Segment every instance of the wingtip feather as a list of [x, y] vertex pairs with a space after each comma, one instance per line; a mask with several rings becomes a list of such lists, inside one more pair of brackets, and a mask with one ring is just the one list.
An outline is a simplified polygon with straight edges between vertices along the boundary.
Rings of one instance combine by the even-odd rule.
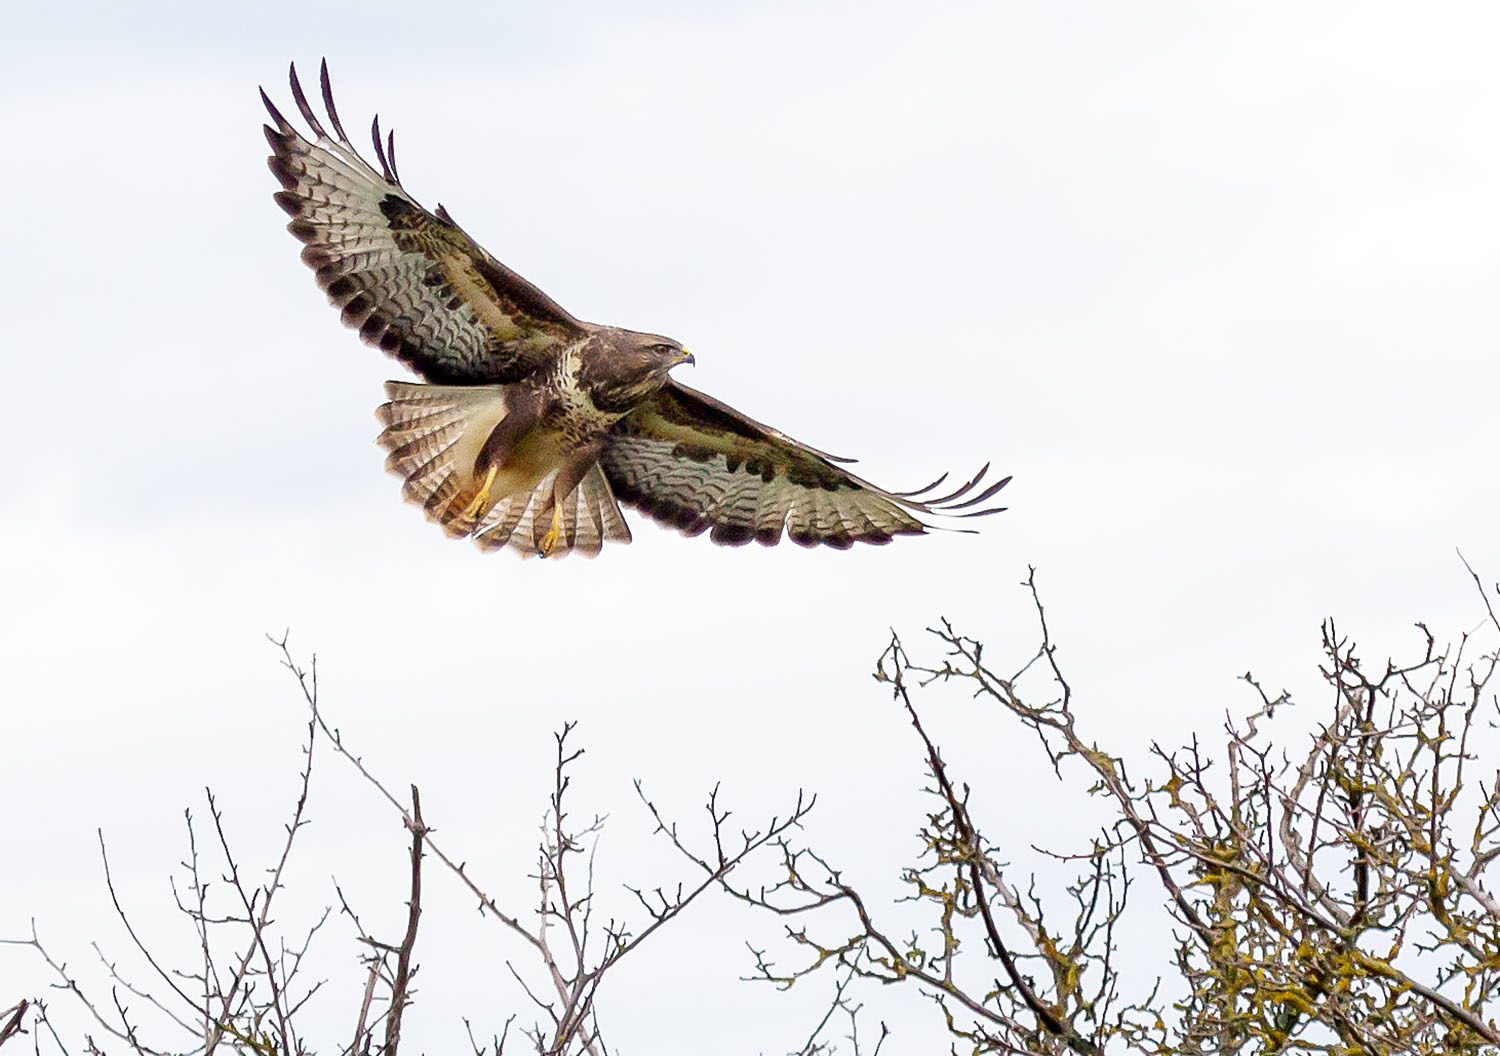
[[977, 495], [962, 502], [950, 505], [946, 508], [948, 512], [966, 509], [980, 504], [990, 498], [1008, 484], [1011, 478], [1007, 477], [999, 481], [991, 484]]
[[[269, 137], [277, 131], [284, 134], [292, 131], [292, 127], [280, 111], [274, 104], [263, 86], [258, 86], [261, 99], [269, 114], [276, 123], [277, 129], [273, 130], [268, 126], [264, 126]], [[273, 141], [272, 146], [277, 146]]]
[[329, 139], [328, 134], [318, 119], [308, 100], [299, 80], [294, 61], [289, 67], [289, 81], [294, 100], [300, 113], [315, 136], [320, 139]]
[[320, 89], [325, 109], [341, 143], [349, 144], [349, 140], [342, 126], [334, 101], [326, 57], [321, 60], [320, 69]]

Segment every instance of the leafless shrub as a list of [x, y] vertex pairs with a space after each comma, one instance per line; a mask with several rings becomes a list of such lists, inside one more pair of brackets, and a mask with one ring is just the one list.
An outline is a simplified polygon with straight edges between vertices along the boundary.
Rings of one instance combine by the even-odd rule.
[[[767, 887], [724, 885], [738, 899], [781, 917], [798, 966], [783, 968], [764, 950], [754, 951], [754, 977], [786, 988], [814, 974], [837, 973], [836, 1009], [849, 1009], [850, 981], [917, 987], [932, 999], [951, 1037], [974, 1053], [1097, 1053], [1111, 1049], [1157, 1053], [1313, 1052], [1378, 1054], [1476, 1052], [1500, 1044], [1500, 1030], [1486, 1011], [1500, 986], [1500, 907], [1493, 893], [1500, 847], [1500, 780], [1475, 749], [1479, 736], [1494, 729], [1496, 647], [1477, 652], [1468, 635], [1446, 650], [1421, 626], [1422, 647], [1413, 662], [1371, 669], [1329, 622], [1323, 636], [1331, 710], [1302, 750], [1272, 740], [1273, 716], [1292, 702], [1260, 692], [1255, 714], [1224, 726], [1223, 741], [1210, 753], [1196, 738], [1176, 752], [1153, 747], [1155, 774], [1142, 781], [1080, 729], [1071, 688], [1060, 670], [1033, 576], [1028, 582], [1040, 621], [1042, 646], [1008, 678], [985, 664], [983, 646], [945, 624], [932, 631], [943, 653], [938, 663], [917, 663], [895, 637], [879, 661], [875, 677], [889, 687], [920, 741], [935, 806], [918, 835], [919, 855], [902, 873], [909, 901], [927, 907], [930, 931], [899, 936], [841, 868], [808, 846], [779, 838], [784, 879]], [[1082, 866], [1073, 884], [1044, 895], [1016, 882], [975, 819], [975, 791], [951, 773], [913, 698], [933, 682], [958, 683], [1032, 733], [1059, 779], [1072, 759], [1115, 817], [1085, 853], [1052, 855]], [[1121, 951], [1119, 931], [1142, 865], [1178, 926], [1172, 976], [1125, 996], [1121, 964], [1139, 981], [1143, 959]], [[679, 849], [705, 871], [713, 864], [679, 842]], [[1487, 601], [1487, 633], [1500, 631]], [[815, 1036], [803, 1052], [824, 1052]]]
[[[275, 643], [299, 687], [310, 713], [298, 794], [281, 850], [260, 885], [249, 882], [231, 847], [215, 797], [206, 793], [214, 848], [223, 882], [211, 882], [200, 859], [198, 825], [187, 814], [188, 848], [182, 887], [173, 886], [177, 908], [191, 925], [201, 956], [195, 966], [166, 966], [135, 929], [117, 894], [102, 833], [99, 840], [107, 890], [150, 982], [136, 982], [94, 946], [113, 982], [107, 996], [86, 991], [65, 963], [55, 960], [36, 933], [6, 944], [32, 947], [53, 973], [54, 989], [71, 995], [100, 1033], [85, 1032], [80, 1049], [93, 1055], [120, 1043], [139, 1056], [209, 1055], [224, 1046], [256, 1056], [300, 1056], [315, 1050], [299, 1031], [300, 1014], [324, 983], [303, 981], [303, 961], [329, 910], [292, 943], [270, 914], [294, 845], [304, 826], [316, 746], [326, 743], [355, 769], [399, 812], [411, 837], [408, 913], [405, 930], [396, 942], [383, 942], [367, 932], [339, 890], [337, 896], [365, 951], [366, 980], [350, 1039], [337, 1050], [348, 1056], [397, 1056], [418, 967], [414, 954], [421, 916], [424, 859], [430, 854], [477, 900], [480, 912], [523, 940], [535, 957], [527, 964], [506, 963], [536, 1008], [537, 1020], [518, 1029], [538, 1054], [604, 1054], [595, 999], [610, 970], [762, 847], [785, 836], [813, 805], [799, 795], [790, 814], [720, 845], [721, 855], [705, 877], [691, 887], [632, 891], [643, 916], [641, 923], [593, 919], [592, 845], [603, 824], [598, 815], [584, 826], [572, 823], [566, 802], [570, 768], [583, 753], [570, 747], [571, 723], [556, 735], [554, 777], [537, 860], [538, 902], [529, 913], [508, 913], [436, 842], [422, 816], [420, 792], [412, 785], [409, 805], [397, 799], [351, 750], [319, 709], [315, 666], [305, 671], [294, 662], [284, 638]], [[0, 1016], [0, 1044], [29, 1032], [40, 1056], [43, 1033], [62, 1056], [71, 1056], [72, 1048], [53, 1027], [45, 1001], [23, 1001]], [[469, 1038], [476, 1056], [503, 1056], [514, 1015], [487, 1046]], [[131, 999], [153, 1008], [160, 1020], [146, 1027]]]
[[[931, 1000], [956, 1052], [1061, 1054], [1070, 1052], [1416, 1054], [1494, 1051], [1500, 1038], [1491, 1010], [1500, 982], [1500, 902], [1493, 893], [1500, 850], [1500, 772], [1495, 769], [1497, 618], [1487, 599], [1485, 625], [1444, 648], [1422, 625], [1419, 653], [1406, 664], [1367, 665], [1330, 621], [1322, 630], [1329, 709], [1312, 733], [1271, 736], [1292, 702], [1244, 676], [1257, 698], [1252, 715], [1227, 721], [1210, 749], [1196, 736], [1176, 750], [1154, 744], [1142, 779], [1082, 729], [1033, 578], [1027, 581], [1039, 617], [1041, 646], [1006, 677], [985, 662], [983, 645], [944, 624], [933, 630], [940, 656], [919, 663], [894, 636], [875, 668], [918, 738], [931, 805], [902, 878], [908, 902], [926, 915], [926, 929], [903, 934], [832, 858], [805, 844], [799, 825], [814, 804], [799, 794], [790, 812], [750, 832], [733, 827], [716, 787], [707, 799], [707, 831], [683, 832], [636, 786], [659, 831], [694, 868], [694, 883], [635, 890], [636, 920], [596, 919], [591, 856], [603, 819], [572, 820], [569, 775], [581, 756], [568, 724], [555, 737], [554, 776], [536, 861], [537, 902], [525, 913], [507, 912], [432, 837], [417, 788], [398, 800], [349, 748], [319, 710], [315, 670], [303, 671], [277, 642], [310, 710], [303, 769], [284, 844], [259, 885], [245, 880], [210, 793], [211, 851], [223, 881], [208, 881], [192, 814], [177, 908], [191, 924], [200, 956], [191, 967], [163, 965], [120, 906], [101, 835], [106, 883], [148, 982], [139, 984], [95, 947], [113, 982], [107, 995], [87, 993], [34, 934], [11, 944], [32, 947], [94, 1024], [78, 1046], [65, 1045], [41, 1000], [22, 1001], [0, 1014], [0, 1045], [30, 1033], [35, 1052], [126, 1048], [142, 1056], [210, 1053], [222, 1046], [261, 1056], [299, 1056], [313, 1050], [299, 1030], [299, 1015], [323, 984], [304, 980], [303, 961], [328, 912], [291, 942], [270, 916], [286, 863], [303, 826], [316, 747], [327, 744], [399, 812], [411, 838], [407, 927], [393, 943], [374, 938], [338, 893], [365, 951], [363, 1000], [342, 1054], [396, 1056], [413, 996], [425, 859], [431, 856], [528, 955], [507, 965], [533, 1005], [529, 1024], [512, 1015], [487, 1045], [469, 1037], [475, 1056], [502, 1056], [512, 1028], [533, 1052], [604, 1056], [596, 996], [618, 963], [715, 888], [784, 921], [788, 954], [753, 948], [752, 978], [784, 987], [831, 975], [834, 996], [797, 1056], [878, 1056], [891, 1034], [882, 1021], [870, 1027], [861, 996], [870, 982], [918, 989]], [[1058, 779], [1081, 773], [1110, 819], [1084, 851], [1039, 851], [1077, 872], [1072, 882], [1047, 891], [1016, 879], [979, 820], [997, 807], [953, 772], [916, 702], [936, 682], [965, 687], [975, 704], [1028, 731]], [[1170, 951], [1151, 972], [1144, 953], [1125, 949], [1127, 898], [1144, 883], [1175, 924]], [[740, 881], [737, 867], [768, 846], [779, 860], [775, 883]], [[155, 1015], [149, 1031], [134, 1010], [144, 1004]]]

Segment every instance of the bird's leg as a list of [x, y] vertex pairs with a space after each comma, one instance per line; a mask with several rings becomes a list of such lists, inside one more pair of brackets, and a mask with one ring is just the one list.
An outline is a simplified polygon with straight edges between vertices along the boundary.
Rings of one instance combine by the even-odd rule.
[[538, 545], [542, 558], [550, 555], [556, 547], [561, 535], [562, 523], [562, 506], [554, 501], [551, 526], [548, 532], [544, 534]]
[[569, 460], [558, 472], [554, 480], [551, 499], [552, 513], [550, 530], [538, 541], [538, 547], [543, 557], [549, 556], [562, 542], [564, 510], [565, 503], [571, 500], [576, 502], [573, 493], [595, 464], [600, 448], [598, 444], [592, 444], [573, 453]]
[[481, 519], [492, 505], [490, 489], [511, 453], [524, 436], [539, 421], [540, 405], [534, 394], [529, 395], [507, 386], [505, 414], [495, 425], [479, 451], [470, 473], [477, 477], [484, 466], [484, 479], [474, 498], [460, 515], [464, 519]]
[[497, 476], [499, 467], [498, 463], [491, 463], [487, 471], [484, 482], [469, 505], [465, 509], [460, 516], [465, 519], [479, 519], [488, 510], [491, 499], [490, 488]]

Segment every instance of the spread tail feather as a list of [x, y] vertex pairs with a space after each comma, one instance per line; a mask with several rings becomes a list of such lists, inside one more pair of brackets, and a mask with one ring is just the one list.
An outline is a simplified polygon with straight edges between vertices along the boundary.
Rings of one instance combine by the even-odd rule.
[[[550, 501], [557, 471], [546, 473], [511, 493], [492, 492], [487, 509], [475, 503], [485, 478], [476, 463], [487, 438], [509, 411], [506, 386], [445, 386], [391, 381], [385, 384], [389, 401], [376, 410], [384, 428], [377, 440], [388, 452], [386, 467], [403, 478], [403, 494], [452, 537], [473, 536], [481, 549], [496, 549], [508, 545], [525, 554], [537, 553], [553, 519]], [[561, 532], [553, 557], [573, 550], [591, 557], [599, 552], [605, 540], [628, 542], [631, 537], [604, 472], [596, 463], [581, 482], [561, 503]]]

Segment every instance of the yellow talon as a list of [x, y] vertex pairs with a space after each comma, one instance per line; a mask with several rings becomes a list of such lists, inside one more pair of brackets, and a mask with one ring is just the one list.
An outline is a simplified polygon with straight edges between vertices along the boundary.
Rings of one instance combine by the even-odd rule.
[[557, 546], [560, 538], [562, 526], [562, 517], [560, 505], [554, 504], [554, 509], [551, 528], [542, 538], [539, 542], [539, 547], [542, 558], [549, 556]]
[[475, 497], [460, 516], [465, 519], [473, 518], [477, 520], [488, 510], [490, 503], [490, 487], [495, 481], [498, 471], [498, 466], [490, 465], [485, 480]]

